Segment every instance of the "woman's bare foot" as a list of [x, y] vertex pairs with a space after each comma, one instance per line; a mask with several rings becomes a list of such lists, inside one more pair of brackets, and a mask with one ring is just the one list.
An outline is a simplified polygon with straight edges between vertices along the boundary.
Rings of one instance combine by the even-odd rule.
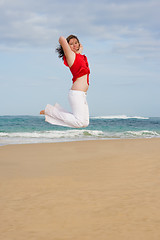
[[39, 113], [42, 115], [46, 114], [45, 113], [45, 111], [43, 110]]

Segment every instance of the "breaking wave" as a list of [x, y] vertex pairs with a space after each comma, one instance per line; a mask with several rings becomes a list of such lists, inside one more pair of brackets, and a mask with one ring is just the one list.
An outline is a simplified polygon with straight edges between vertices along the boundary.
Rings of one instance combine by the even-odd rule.
[[137, 116], [133, 116], [119, 115], [112, 115], [114, 116], [110, 115], [112, 116], [103, 116], [91, 117], [91, 119], [150, 119], [146, 117]]
[[9, 133], [1, 132], [0, 135], [1, 139], [0, 141], [0, 145], [13, 144], [36, 143], [40, 143], [47, 142], [45, 143], [56, 142], [77, 141], [82, 140], [86, 140], [107, 139], [122, 139], [143, 138], [147, 138], [160, 137], [160, 132], [144, 130], [142, 131], [130, 131], [116, 132], [112, 132], [93, 130], [68, 130], [66, 131], [52, 131], [32, 132], [17, 132]]

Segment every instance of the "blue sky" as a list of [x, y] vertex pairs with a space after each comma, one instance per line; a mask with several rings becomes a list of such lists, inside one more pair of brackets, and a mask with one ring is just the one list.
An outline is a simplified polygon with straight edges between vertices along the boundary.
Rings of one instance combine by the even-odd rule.
[[0, 115], [38, 115], [40, 110], [44, 108], [47, 103], [53, 104], [56, 102], [60, 103], [65, 108], [69, 109], [67, 95], [71, 85], [71, 75], [69, 71], [58, 58], [55, 49], [58, 44], [58, 39], [61, 34], [66, 37], [72, 33], [78, 36], [84, 48], [84, 53], [88, 58], [91, 70], [90, 81], [90, 87], [88, 93], [88, 100], [91, 116], [123, 115], [124, 114], [130, 116], [160, 116], [160, 24], [159, 26], [160, 18], [159, 12], [160, 6], [160, 0], [112, 0], [114, 1], [104, 0], [94, 1], [90, 0], [84, 1], [33, 0], [0, 0], [0, 101]]

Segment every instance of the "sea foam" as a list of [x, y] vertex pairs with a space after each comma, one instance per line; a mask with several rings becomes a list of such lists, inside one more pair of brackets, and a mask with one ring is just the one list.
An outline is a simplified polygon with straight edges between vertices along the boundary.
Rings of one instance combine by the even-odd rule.
[[91, 119], [148, 119], [150, 118], [138, 116], [133, 116], [119, 115], [112, 115], [110, 116], [99, 116], [91, 117]]

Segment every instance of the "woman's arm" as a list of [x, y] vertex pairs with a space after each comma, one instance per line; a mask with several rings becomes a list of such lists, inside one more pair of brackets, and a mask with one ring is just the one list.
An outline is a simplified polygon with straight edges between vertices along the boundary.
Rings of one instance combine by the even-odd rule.
[[61, 36], [59, 39], [59, 42], [63, 49], [67, 62], [70, 68], [73, 64], [75, 59], [75, 54], [71, 49], [65, 37]]

